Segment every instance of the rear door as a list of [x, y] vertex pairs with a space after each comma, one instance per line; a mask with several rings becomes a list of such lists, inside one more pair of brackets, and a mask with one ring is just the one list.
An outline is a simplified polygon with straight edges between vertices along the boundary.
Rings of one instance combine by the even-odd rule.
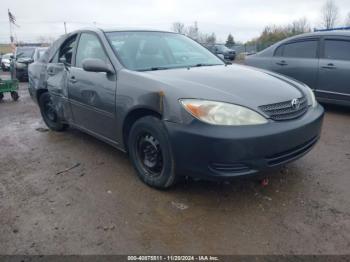
[[99, 38], [95, 33], [89, 32], [82, 32], [80, 36], [76, 52], [74, 64], [71, 68], [68, 81], [69, 99], [73, 113], [74, 121], [78, 126], [88, 131], [99, 135], [114, 141], [116, 140], [117, 128], [115, 119], [116, 101], [116, 75], [102, 72], [88, 72], [83, 69], [83, 60], [88, 58], [99, 59], [112, 65]]
[[319, 38], [304, 38], [285, 43], [278, 47], [275, 51], [271, 66], [273, 71], [289, 76], [298, 80], [306, 84], [313, 89], [316, 88], [317, 82], [317, 78], [319, 62], [319, 50]]
[[322, 51], [319, 68], [319, 77], [318, 86], [316, 90], [316, 95], [321, 98], [350, 102], [350, 37], [333, 37], [324, 37], [322, 44]]

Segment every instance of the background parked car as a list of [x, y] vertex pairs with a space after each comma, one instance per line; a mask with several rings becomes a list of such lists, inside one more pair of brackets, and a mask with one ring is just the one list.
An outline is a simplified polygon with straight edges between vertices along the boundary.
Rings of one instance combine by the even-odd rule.
[[225, 60], [229, 60], [231, 61], [235, 60], [236, 56], [236, 51], [231, 49], [227, 47], [223, 44], [216, 44], [212, 45], [208, 45], [207, 47], [210, 51], [216, 55], [223, 55], [223, 56]]
[[21, 81], [25, 81], [28, 77], [28, 65], [34, 61], [34, 52], [36, 47], [29, 46], [25, 46], [23, 47], [17, 47], [16, 49], [14, 61], [14, 65], [15, 75], [17, 79]]
[[350, 31], [330, 31], [304, 34], [284, 40], [274, 45], [255, 55], [246, 57], [246, 64], [249, 65], [266, 69], [286, 75], [305, 83], [313, 89], [319, 101], [345, 105], [350, 105]]
[[4, 54], [2, 57], [1, 62], [1, 69], [4, 71], [9, 71], [10, 69], [11, 56], [13, 56], [13, 54], [11, 53], [6, 53], [8, 54]]

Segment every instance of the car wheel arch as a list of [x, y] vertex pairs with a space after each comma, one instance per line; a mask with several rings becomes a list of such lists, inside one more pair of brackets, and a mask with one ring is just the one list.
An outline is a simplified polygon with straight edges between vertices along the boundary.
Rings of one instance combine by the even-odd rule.
[[38, 89], [36, 92], [36, 98], [38, 102], [39, 100], [41, 95], [49, 91], [46, 89]]
[[146, 116], [153, 116], [162, 119], [162, 114], [153, 109], [142, 107], [143, 108], [138, 108], [134, 109], [129, 112], [128, 113], [124, 119], [123, 124], [122, 132], [123, 138], [123, 142], [125, 149], [125, 151], [128, 151], [127, 144], [129, 133], [134, 123], [141, 118], [145, 117]]

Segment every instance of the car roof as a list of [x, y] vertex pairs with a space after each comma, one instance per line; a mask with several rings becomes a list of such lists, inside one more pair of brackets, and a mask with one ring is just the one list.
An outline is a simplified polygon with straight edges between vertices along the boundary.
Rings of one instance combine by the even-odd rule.
[[350, 37], [350, 30], [331, 30], [327, 31], [319, 31], [301, 34], [286, 38], [282, 40], [277, 42], [263, 50], [257, 53], [256, 56], [268, 56], [273, 55], [274, 51], [277, 47], [281, 45], [292, 41], [310, 37], [332, 36], [343, 36]]
[[321, 36], [350, 36], [350, 30], [332, 30], [330, 31], [325, 31], [313, 32], [302, 34], [297, 35], [286, 39], [287, 40], [289, 40], [302, 37], [306, 37]]
[[177, 34], [177, 33], [169, 31], [156, 29], [143, 28], [127, 27], [111, 27], [107, 28], [95, 27], [85, 27], [87, 28], [82, 28], [70, 33], [70, 34], [74, 34], [78, 33], [82, 31], [104, 32], [106, 33], [111, 32], [133, 32], [131, 31], [140, 32], [157, 32], [172, 33]]

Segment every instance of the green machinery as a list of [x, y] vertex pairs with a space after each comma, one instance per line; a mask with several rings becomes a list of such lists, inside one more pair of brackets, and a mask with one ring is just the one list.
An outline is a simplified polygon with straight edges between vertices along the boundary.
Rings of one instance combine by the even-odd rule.
[[14, 101], [17, 101], [19, 97], [18, 92], [19, 83], [18, 80], [13, 78], [12, 75], [13, 75], [11, 72], [11, 77], [10, 77], [7, 79], [0, 75], [0, 102], [4, 97], [4, 93], [10, 93], [11, 96]]

